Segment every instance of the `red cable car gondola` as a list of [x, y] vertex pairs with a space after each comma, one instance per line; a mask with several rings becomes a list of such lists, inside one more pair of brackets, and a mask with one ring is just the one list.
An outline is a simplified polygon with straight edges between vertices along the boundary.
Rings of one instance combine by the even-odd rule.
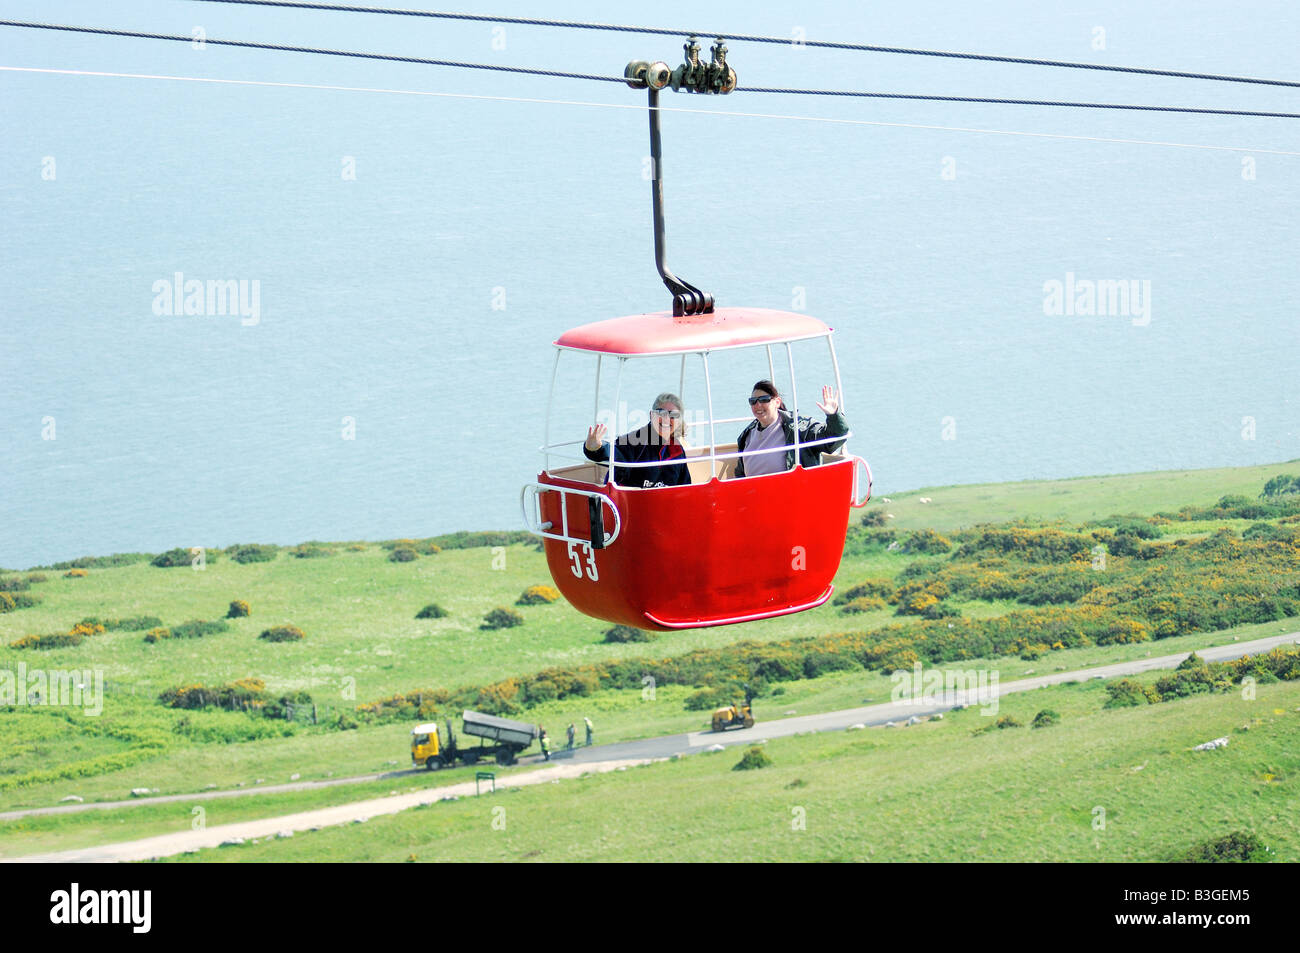
[[[800, 449], [817, 444], [841, 445], [850, 434], [801, 443], [792, 343], [822, 339], [828, 344], [838, 394], [843, 395], [829, 326], [803, 314], [752, 308], [714, 308], [712, 297], [673, 275], [665, 265], [658, 91], [670, 83], [697, 91], [730, 92], [736, 81], [719, 40], [711, 65], [700, 64], [695, 39], [686, 45], [686, 64], [671, 73], [664, 64], [632, 63], [625, 72], [631, 86], [649, 89], [655, 265], [673, 297], [673, 310], [601, 321], [569, 330], [554, 342], [557, 350], [548, 409], [543, 472], [520, 493], [525, 525], [543, 539], [548, 565], [556, 586], [576, 609], [593, 617], [641, 628], [663, 630], [722, 625], [757, 620], [814, 608], [828, 601], [843, 551], [850, 507], [866, 505], [872, 477], [865, 461], [844, 451], [822, 454], [820, 466], [800, 466]], [[599, 405], [601, 363], [608, 355], [617, 361], [616, 407], [627, 360], [680, 355], [682, 392], [688, 356], [701, 358], [707, 409], [708, 445], [687, 450], [691, 485], [636, 488], [613, 483], [609, 465], [591, 462], [572, 449], [583, 440], [552, 442], [549, 430], [561, 357], [568, 351], [597, 355], [596, 394]], [[794, 467], [784, 472], [735, 479], [735, 461], [744, 456], [734, 443], [719, 443], [718, 426], [747, 418], [715, 419], [709, 355], [763, 348], [770, 379], [775, 379], [774, 347], [784, 347], [795, 420]], [[569, 465], [551, 466], [556, 456]], [[618, 462], [619, 470], [639, 464]]]

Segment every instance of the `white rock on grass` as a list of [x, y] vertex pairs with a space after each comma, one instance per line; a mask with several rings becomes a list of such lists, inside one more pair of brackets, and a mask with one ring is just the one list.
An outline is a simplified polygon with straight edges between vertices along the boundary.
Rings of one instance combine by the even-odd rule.
[[848, 726], [846, 730], [851, 731], [860, 730], [864, 730], [866, 726], [862, 723], [859, 723]]
[[150, 795], [150, 790], [147, 788], [133, 788], [130, 793], [132, 797], [144, 797]]
[[233, 837], [222, 842], [219, 846], [223, 847], [232, 846], [239, 846], [245, 844], [245, 839], [241, 837]]
[[932, 716], [932, 720], [943, 720], [944, 714], [941, 712]]
[[784, 715], [788, 716], [792, 716], [797, 714], [796, 710], [789, 710], [784, 712]]
[[277, 833], [277, 838], [290, 838], [294, 836], [294, 832], [291, 830], [283, 830]]
[[886, 722], [884, 727], [888, 728], [897, 726], [895, 722], [891, 720]]
[[921, 717], [913, 715], [909, 718], [906, 723], [908, 725], [913, 725], [921, 723]]
[[75, 795], [69, 795], [60, 799], [60, 803], [64, 803], [73, 802], [80, 803], [84, 800], [82, 797]]
[[721, 752], [725, 750], [724, 746], [720, 744], [716, 743], [709, 746], [705, 751], [712, 752]]
[[1193, 750], [1202, 751], [1211, 750], [1227, 746], [1229, 742], [1229, 738], [1224, 736], [1202, 744], [1195, 746]]
[[300, 773], [293, 773], [290, 777], [289, 781], [295, 781], [299, 780], [301, 776]]

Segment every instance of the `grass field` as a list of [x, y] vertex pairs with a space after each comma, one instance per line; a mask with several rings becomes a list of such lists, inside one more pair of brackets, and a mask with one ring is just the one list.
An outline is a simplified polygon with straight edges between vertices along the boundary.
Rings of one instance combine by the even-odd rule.
[[[1254, 702], [1232, 695], [1201, 696], [1141, 709], [1104, 710], [1102, 686], [1082, 682], [1004, 698], [1001, 709], [1026, 725], [1045, 707], [1059, 712], [1061, 723], [1044, 729], [1018, 727], [971, 735], [984, 719], [974, 708], [916, 726], [776, 739], [763, 746], [773, 763], [760, 771], [732, 771], [742, 753], [735, 749], [570, 781], [449, 802], [276, 841], [206, 850], [184, 861], [818, 861], [1171, 861], [1202, 840], [1240, 829], [1253, 830], [1280, 861], [1300, 861], [1300, 815], [1295, 783], [1300, 766], [1300, 683], [1261, 685]], [[1190, 751], [1196, 743], [1227, 734], [1228, 748], [1207, 752]]]
[[[0, 668], [101, 669], [107, 681], [104, 713], [96, 718], [65, 709], [9, 707], [0, 723], [0, 810], [53, 805], [70, 794], [90, 800], [119, 800], [138, 786], [169, 794], [288, 782], [373, 773], [408, 767], [407, 724], [364, 725], [349, 731], [330, 731], [233, 712], [181, 712], [158, 705], [157, 693], [180, 684], [260, 677], [274, 693], [308, 690], [327, 714], [399, 692], [487, 683], [510, 675], [626, 657], [668, 657], [745, 640], [766, 642], [897, 624], [892, 607], [846, 617], [834, 606], [750, 625], [662, 634], [654, 643], [606, 644], [601, 639], [607, 624], [581, 616], [564, 603], [520, 608], [526, 624], [496, 632], [477, 628], [492, 607], [511, 604], [530, 585], [550, 581], [543, 556], [528, 545], [509, 546], [503, 569], [488, 548], [449, 550], [408, 563], [391, 563], [378, 543], [325, 558], [297, 559], [283, 551], [271, 562], [244, 565], [219, 557], [200, 572], [141, 564], [89, 571], [84, 579], [52, 571], [30, 588], [41, 604], [0, 614]], [[1281, 464], [1259, 467], [920, 490], [873, 502], [896, 531], [930, 527], [947, 533], [977, 523], [1024, 518], [1068, 524], [1119, 513], [1154, 513], [1238, 493], [1254, 498], [1267, 478], [1298, 468]], [[562, 738], [564, 725], [592, 716], [600, 743], [698, 730], [708, 716], [683, 708], [691, 686], [663, 684], [649, 701], [638, 691], [607, 691], [531, 707], [526, 718], [547, 725], [553, 740]], [[190, 803], [181, 802], [0, 823], [0, 857], [137, 837], [188, 827]], [[1171, 653], [1295, 630], [1293, 619], [1146, 642], [1065, 649], [1030, 662], [1010, 655], [989, 663], [1004, 683], [1025, 675]], [[222, 617], [233, 598], [250, 602], [252, 617], [230, 620], [231, 630], [197, 639], [144, 643], [142, 632], [109, 632], [89, 637], [81, 646], [43, 651], [11, 649], [8, 643], [27, 634], [63, 631], [85, 616], [159, 615], [165, 624]], [[759, 719], [827, 711], [888, 700], [891, 682], [881, 673], [851, 671], [786, 683], [755, 703]], [[210, 824], [277, 814], [445, 781], [444, 775], [314, 791], [205, 802]], [[842, 590], [867, 577], [893, 577], [919, 557], [881, 551], [845, 558], [835, 583]], [[1240, 531], [1250, 520], [1170, 523], [1160, 529], [1165, 538], [1202, 537], [1225, 524]], [[986, 618], [1023, 608], [1012, 602], [953, 601], [966, 618]], [[301, 626], [307, 637], [298, 643], [265, 643], [256, 634], [282, 622]], [[444, 620], [415, 620], [417, 609], [433, 601], [450, 611]], [[817, 741], [796, 738], [772, 744], [815, 753]], [[64, 777], [49, 776], [70, 765], [90, 765]], [[645, 770], [671, 773], [687, 767], [675, 764]], [[1286, 774], [1274, 773], [1273, 786], [1288, 787]], [[1154, 711], [1209, 702], [1195, 698]], [[1101, 731], [1106, 721], [1082, 721]]]

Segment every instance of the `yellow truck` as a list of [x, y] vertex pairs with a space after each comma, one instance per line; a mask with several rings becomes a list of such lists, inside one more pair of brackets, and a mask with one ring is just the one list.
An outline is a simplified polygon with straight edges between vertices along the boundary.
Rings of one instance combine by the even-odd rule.
[[411, 729], [411, 757], [414, 765], [424, 764], [429, 770], [452, 765], [458, 760], [470, 766], [483, 759], [494, 758], [496, 763], [504, 765], [515, 764], [518, 754], [527, 748], [538, 735], [538, 726], [466, 710], [462, 716], [463, 734], [479, 738], [479, 746], [459, 747], [450, 719], [445, 724], [445, 732], [441, 732], [438, 724], [433, 722], [418, 724]]

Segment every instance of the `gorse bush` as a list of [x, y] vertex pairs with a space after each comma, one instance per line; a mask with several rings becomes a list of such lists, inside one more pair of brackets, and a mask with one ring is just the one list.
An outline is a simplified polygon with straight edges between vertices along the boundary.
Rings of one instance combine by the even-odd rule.
[[323, 544], [316, 542], [306, 542], [292, 547], [288, 550], [293, 557], [301, 559], [322, 558], [335, 556], [335, 550]]
[[[191, 566], [196, 556], [191, 554], [190, 550], [186, 548], [174, 548], [154, 557], [151, 561], [151, 565], [161, 568], [172, 568], [184, 566]], [[205, 552], [205, 561], [209, 554]]]
[[648, 642], [657, 637], [657, 633], [650, 632], [638, 628], [619, 624], [603, 632], [603, 641], [607, 643], [621, 643]]
[[165, 627], [155, 627], [148, 631], [142, 639], [147, 643], [153, 644], [159, 641], [171, 638], [172, 634], [171, 630]]
[[416, 619], [440, 619], [446, 617], [448, 614], [446, 610], [436, 603], [432, 603], [423, 607], [416, 615]]
[[85, 569], [75, 568], [66, 571], [63, 576], [66, 578], [83, 578], [87, 576], [89, 572]]
[[400, 547], [392, 550], [387, 557], [390, 562], [410, 562], [415, 560], [419, 557], [413, 549], [405, 547]]
[[1031, 723], [1031, 727], [1036, 729], [1050, 726], [1059, 723], [1060, 719], [1059, 713], [1051, 709], [1045, 709], [1038, 712]]
[[523, 616], [511, 609], [503, 607], [499, 607], [492, 610], [485, 615], [483, 624], [479, 625], [481, 630], [496, 630], [521, 625], [525, 622]]
[[875, 596], [861, 596], [847, 602], [841, 606], [841, 614], [858, 614], [878, 610], [884, 608], [886, 604], [883, 599]]
[[1271, 852], [1253, 832], [1238, 830], [1217, 838], [1210, 839], [1193, 846], [1181, 859], [1186, 862], [1199, 863], [1237, 863], [1268, 862]]
[[272, 561], [276, 558], [279, 548], [271, 544], [238, 544], [226, 548], [224, 552], [233, 560], [241, 564]]
[[128, 617], [105, 620], [103, 624], [108, 631], [139, 631], [161, 626], [163, 621], [158, 617], [147, 615]]
[[707, 687], [694, 692], [686, 698], [683, 704], [686, 709], [692, 711], [709, 711], [732, 704], [735, 698], [735, 692], [729, 689], [712, 687]]
[[922, 529], [912, 533], [902, 545], [902, 549], [905, 553], [936, 554], [949, 553], [953, 547], [950, 540], [929, 529]]
[[773, 763], [771, 759], [760, 746], [751, 746], [745, 753], [741, 760], [734, 766], [732, 770], [750, 770], [759, 769], [769, 766]]
[[305, 636], [301, 629], [292, 625], [280, 625], [266, 629], [259, 635], [259, 639], [271, 642], [285, 642], [302, 640]]
[[891, 597], [894, 593], [896, 587], [891, 580], [883, 578], [870, 578], [836, 594], [832, 604], [843, 605], [858, 599], [873, 597], [883, 599]]
[[248, 617], [251, 611], [248, 602], [241, 600], [234, 600], [230, 602], [226, 618], [237, 618]]
[[222, 620], [207, 621], [199, 620], [191, 620], [170, 627], [172, 638], [198, 638], [217, 633], [228, 631], [230, 626]]
[[561, 597], [559, 591], [553, 587], [544, 585], [532, 585], [523, 592], [515, 604], [522, 606], [545, 604], [553, 603]]

